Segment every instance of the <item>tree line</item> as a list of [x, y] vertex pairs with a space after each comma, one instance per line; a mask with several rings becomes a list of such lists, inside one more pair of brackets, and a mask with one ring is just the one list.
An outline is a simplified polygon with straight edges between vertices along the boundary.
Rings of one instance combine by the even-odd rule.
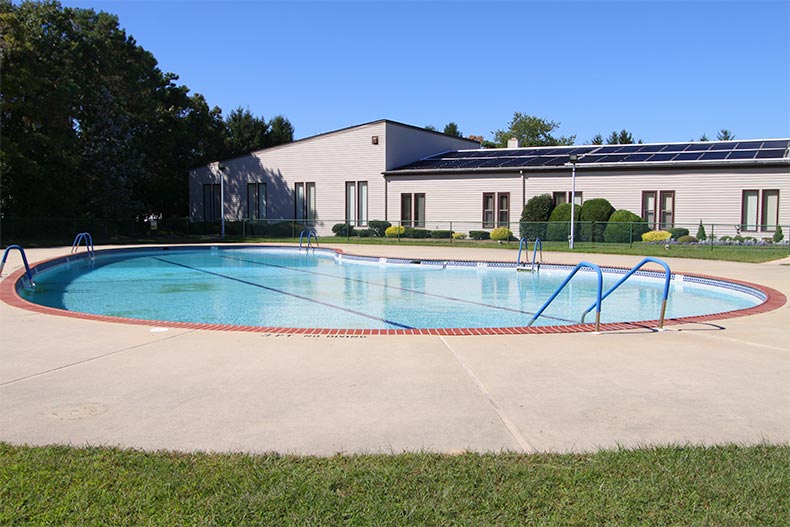
[[153, 214], [185, 217], [187, 210], [187, 170], [210, 161], [293, 141], [294, 128], [283, 115], [267, 121], [240, 107], [223, 117], [220, 107], [210, 107], [203, 96], [176, 82], [179, 76], [159, 70], [156, 59], [121, 28], [117, 16], [88, 9], [62, 7], [57, 1], [12, 3], [8, 0], [0, 0], [0, 57], [2, 61], [0, 111], [0, 212], [9, 217], [63, 217], [138, 218]]

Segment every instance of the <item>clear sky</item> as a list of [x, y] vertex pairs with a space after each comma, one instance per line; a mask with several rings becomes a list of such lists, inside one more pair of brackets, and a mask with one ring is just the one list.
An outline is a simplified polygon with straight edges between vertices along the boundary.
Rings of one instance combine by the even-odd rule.
[[441, 129], [454, 120], [463, 133], [493, 137], [492, 131], [506, 127], [516, 110], [562, 123], [557, 133], [576, 136], [576, 144], [586, 143], [596, 134], [626, 128], [644, 142], [685, 141], [728, 128], [739, 138], [790, 137], [790, 0], [694, 1], [409, 1], [308, 2], [165, 0], [66, 0], [63, 5], [103, 10], [118, 15], [122, 27], [158, 59], [161, 69], [178, 74], [184, 84], [227, 113], [240, 106], [268, 119], [280, 113], [291, 120], [297, 139], [382, 118]]

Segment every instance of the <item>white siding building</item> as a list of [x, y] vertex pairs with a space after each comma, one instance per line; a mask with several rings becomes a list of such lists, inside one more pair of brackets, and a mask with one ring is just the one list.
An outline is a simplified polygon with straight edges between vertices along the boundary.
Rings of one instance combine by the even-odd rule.
[[478, 143], [387, 120], [381, 120], [282, 145], [193, 170], [190, 174], [190, 214], [192, 221], [217, 221], [220, 211], [220, 166], [224, 172], [225, 220], [292, 220], [315, 227], [320, 235], [330, 234], [332, 225], [348, 221], [359, 228], [374, 218], [425, 229], [482, 230], [508, 223], [515, 232], [523, 204], [533, 196], [549, 193], [557, 203], [571, 200], [571, 154], [576, 154], [576, 203], [595, 198], [607, 198], [616, 209], [626, 209], [641, 215], [653, 228], [717, 224], [717, 235], [771, 236], [777, 224], [790, 225], [790, 140], [780, 139], [695, 143], [490, 149], [480, 149]]

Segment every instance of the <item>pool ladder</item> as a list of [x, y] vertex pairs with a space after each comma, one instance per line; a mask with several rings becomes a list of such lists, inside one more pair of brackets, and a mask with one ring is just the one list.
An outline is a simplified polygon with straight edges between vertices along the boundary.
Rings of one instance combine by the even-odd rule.
[[303, 247], [303, 240], [306, 234], [307, 242], [306, 249], [310, 250], [311, 246], [311, 239], [315, 239], [315, 244], [316, 248], [319, 245], [318, 240], [317, 233], [312, 229], [308, 230], [303, 230], [300, 234], [299, 247], [300, 251]]
[[[528, 271], [532, 272], [540, 270], [540, 267], [543, 262], [542, 241], [540, 238], [535, 239], [532, 260], [531, 264], [530, 264], [528, 250], [529, 250], [527, 237], [522, 237], [519, 242], [519, 248], [516, 263], [516, 271]], [[524, 250], [527, 261], [522, 265], [521, 258], [522, 250]], [[540, 261], [539, 264], [536, 260], [538, 250], [540, 250]]]
[[93, 242], [91, 234], [87, 232], [81, 232], [76, 235], [71, 248], [71, 253], [75, 253], [79, 248], [80, 244], [84, 241], [86, 249], [90, 257], [91, 258], [95, 258], [95, 251]]
[[629, 271], [613, 286], [604, 293], [602, 291], [603, 280], [601, 268], [594, 264], [587, 262], [580, 262], [566, 278], [563, 282], [538, 311], [529, 322], [526, 326], [531, 326], [541, 315], [578, 271], [582, 268], [588, 268], [593, 270], [597, 275], [597, 282], [596, 299], [583, 313], [581, 317], [581, 323], [583, 323], [586, 316], [594, 307], [596, 311], [595, 332], [598, 332], [600, 328], [600, 318], [602, 301], [606, 298], [629, 278], [646, 264], [651, 262], [661, 265], [665, 271], [664, 287], [658, 329], [663, 330], [666, 309], [669, 292], [669, 288], [671, 277], [671, 272], [669, 266], [664, 261], [654, 258], [649, 257], [644, 259]]
[[35, 287], [35, 283], [33, 282], [32, 273], [24, 250], [21, 246], [13, 244], [7, 247], [4, 252], [2, 258], [0, 262], [0, 276], [2, 276], [3, 269], [6, 263], [9, 252], [13, 249], [19, 250], [24, 265], [27, 278], [29, 283], [29, 287]]

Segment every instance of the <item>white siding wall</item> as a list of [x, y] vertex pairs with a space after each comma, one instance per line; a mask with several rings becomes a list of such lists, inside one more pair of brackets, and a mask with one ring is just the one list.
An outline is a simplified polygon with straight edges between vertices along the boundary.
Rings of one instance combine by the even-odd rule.
[[386, 170], [394, 169], [435, 154], [451, 150], [476, 149], [481, 146], [475, 141], [449, 136], [388, 121], [387, 132], [387, 149]]
[[[742, 190], [779, 190], [779, 224], [790, 225], [790, 171], [786, 165], [760, 168], [748, 168], [742, 167], [699, 169], [603, 172], [577, 169], [576, 190], [582, 193], [584, 199], [607, 198], [616, 209], [626, 209], [641, 215], [642, 191], [675, 191], [675, 224], [691, 227], [702, 221], [707, 225], [716, 223], [716, 235], [734, 235], [736, 226], [741, 222]], [[511, 205], [510, 219], [513, 224], [519, 221], [522, 207], [522, 183], [519, 174], [481, 175], [462, 175], [390, 176], [388, 187], [388, 220], [395, 223], [400, 219], [400, 193], [426, 193], [426, 229], [447, 228], [448, 221], [465, 222], [459, 231], [481, 228], [483, 192], [509, 192]], [[538, 194], [571, 191], [571, 173], [547, 172], [526, 173], [526, 200]], [[742, 233], [760, 238], [766, 233]]]

